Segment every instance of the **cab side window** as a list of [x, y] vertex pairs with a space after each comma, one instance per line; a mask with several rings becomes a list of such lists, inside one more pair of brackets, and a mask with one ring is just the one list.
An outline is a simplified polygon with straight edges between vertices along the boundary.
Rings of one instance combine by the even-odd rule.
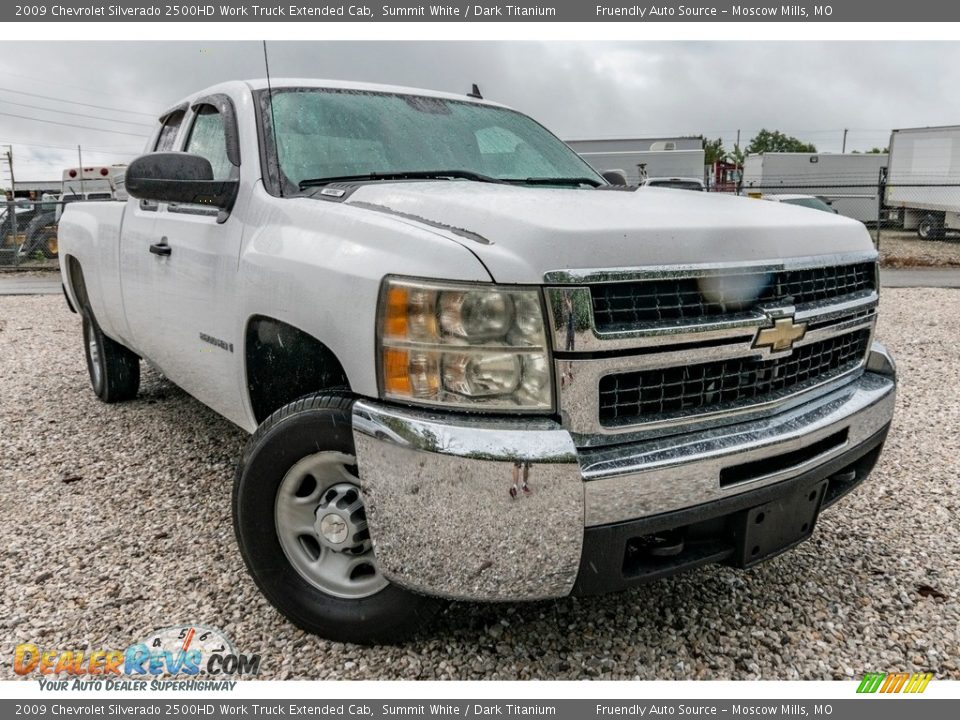
[[161, 130], [153, 149], [160, 152], [173, 150], [177, 134], [185, 116], [185, 111], [178, 110], [171, 113], [163, 120], [163, 124]]
[[213, 172], [213, 180], [225, 180], [230, 179], [233, 166], [228, 157], [225, 127], [223, 115], [215, 108], [209, 105], [202, 105], [197, 111], [195, 115], [189, 138], [184, 149], [188, 153], [195, 154], [205, 158], [210, 161]]

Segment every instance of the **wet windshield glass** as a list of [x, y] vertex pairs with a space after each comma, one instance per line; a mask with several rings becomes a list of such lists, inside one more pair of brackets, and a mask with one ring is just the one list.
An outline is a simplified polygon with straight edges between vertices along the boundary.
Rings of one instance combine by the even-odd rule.
[[285, 180], [293, 186], [308, 180], [358, 175], [444, 171], [460, 171], [502, 180], [588, 178], [599, 184], [603, 180], [573, 151], [530, 118], [510, 110], [468, 102], [420, 96], [322, 89], [275, 89], [272, 113], [267, 103], [264, 114], [266, 122], [275, 121], [279, 161]]

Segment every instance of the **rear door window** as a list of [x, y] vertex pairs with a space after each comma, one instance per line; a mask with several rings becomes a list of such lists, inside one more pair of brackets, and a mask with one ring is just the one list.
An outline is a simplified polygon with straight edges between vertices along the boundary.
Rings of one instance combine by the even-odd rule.
[[169, 114], [163, 122], [163, 125], [154, 147], [154, 151], [170, 151], [174, 149], [175, 141], [179, 130], [185, 115], [185, 111], [179, 110]]

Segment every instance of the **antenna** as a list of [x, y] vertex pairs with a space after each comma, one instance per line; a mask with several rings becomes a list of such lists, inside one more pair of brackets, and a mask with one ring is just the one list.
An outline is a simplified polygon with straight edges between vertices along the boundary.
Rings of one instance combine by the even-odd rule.
[[483, 98], [477, 83], [473, 83], [471, 92], [466, 95], [469, 97], [479, 99], [483, 99]]
[[268, 100], [270, 109], [271, 127], [273, 137], [277, 166], [277, 172], [280, 197], [284, 197], [283, 178], [279, 162], [279, 149], [274, 111], [272, 88], [271, 83], [266, 39], [262, 41], [268, 93]]

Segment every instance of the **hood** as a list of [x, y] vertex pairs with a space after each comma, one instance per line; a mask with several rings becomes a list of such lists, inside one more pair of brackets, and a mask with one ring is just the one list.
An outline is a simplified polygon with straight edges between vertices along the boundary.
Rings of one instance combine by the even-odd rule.
[[775, 261], [794, 257], [873, 250], [872, 240], [861, 222], [811, 209], [721, 194], [650, 188], [633, 191], [535, 187], [456, 181], [366, 183], [352, 192], [344, 204], [396, 216], [444, 234], [473, 252], [486, 266], [496, 282], [508, 283], [541, 283], [549, 271], [624, 268], [657, 265]]

